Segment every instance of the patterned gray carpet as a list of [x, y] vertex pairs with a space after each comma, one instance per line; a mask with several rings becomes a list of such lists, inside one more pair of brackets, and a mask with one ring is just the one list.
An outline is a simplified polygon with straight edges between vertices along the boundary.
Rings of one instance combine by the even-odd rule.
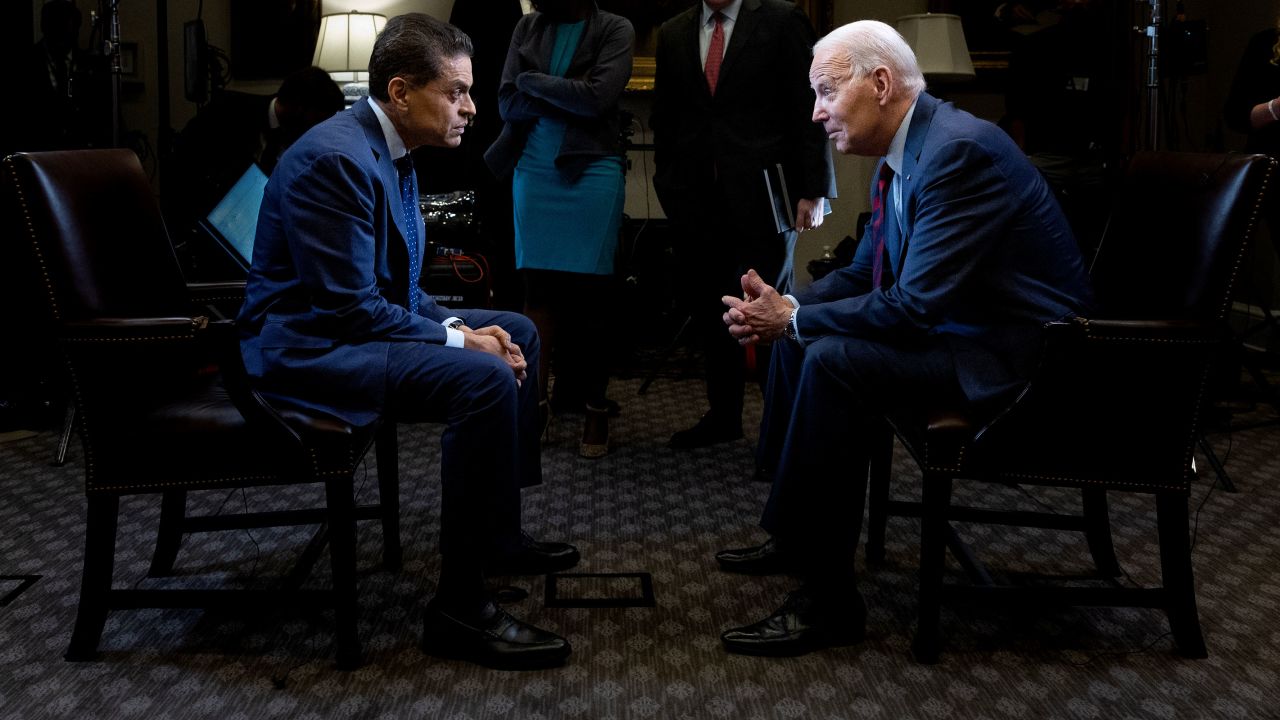
[[[615, 382], [610, 394], [625, 406], [614, 426], [615, 452], [601, 461], [579, 460], [574, 453], [580, 418], [565, 415], [554, 426], [545, 453], [547, 484], [525, 492], [526, 525], [536, 536], [576, 541], [583, 552], [582, 572], [651, 572], [657, 600], [656, 608], [544, 609], [542, 579], [502, 578], [530, 591], [514, 612], [569, 637], [576, 650], [566, 668], [530, 673], [502, 673], [423, 656], [417, 649], [420, 609], [433, 591], [437, 570], [438, 428], [401, 428], [405, 569], [394, 575], [379, 567], [380, 535], [375, 524], [361, 524], [361, 629], [368, 665], [350, 674], [333, 671], [330, 616], [274, 610], [250, 617], [160, 610], [112, 613], [99, 662], [74, 664], [62, 661], [76, 607], [84, 507], [78, 448], [63, 469], [49, 466], [56, 439], [49, 433], [0, 445], [0, 574], [42, 577], [0, 612], [0, 718], [521, 718], [1280, 718], [1280, 581], [1276, 569], [1280, 546], [1280, 428], [1274, 425], [1212, 436], [1241, 492], [1211, 492], [1205, 463], [1191, 503], [1202, 506], [1195, 550], [1200, 609], [1211, 657], [1197, 662], [1176, 657], [1161, 613], [1143, 610], [1069, 609], [1033, 614], [994, 610], [944, 613], [945, 652], [939, 666], [916, 666], [907, 653], [913, 627], [917, 525], [901, 518], [890, 524], [888, 563], [864, 571], [861, 584], [870, 609], [867, 642], [792, 660], [729, 657], [717, 642], [721, 629], [756, 619], [773, 608], [791, 584], [786, 578], [747, 579], [718, 572], [712, 556], [717, 549], [761, 540], [755, 522], [768, 488], [753, 481], [750, 441], [680, 454], [662, 447], [670, 433], [695, 421], [703, 395], [700, 381], [660, 379], [646, 396], [636, 396], [637, 380]], [[288, 567], [307, 541], [305, 529], [190, 536], [179, 557], [180, 577], [163, 582], [239, 586], [265, 583]], [[1082, 538], [1052, 531], [961, 528], [993, 569], [1083, 574], [1091, 567]], [[1132, 584], [1158, 583], [1153, 505], [1148, 498], [1116, 496], [1112, 502], [1118, 554]], [[116, 584], [154, 586], [145, 576], [159, 503], [132, 498], [123, 504]], [[309, 490], [206, 494], [197, 501], [228, 513], [288, 505]], [[983, 488], [984, 500], [1007, 506], [1073, 508], [1076, 493]], [[913, 469], [897, 458], [898, 493], [911, 492]], [[748, 405], [752, 423], [760, 415], [757, 398]], [[363, 492], [376, 492], [370, 476]]]

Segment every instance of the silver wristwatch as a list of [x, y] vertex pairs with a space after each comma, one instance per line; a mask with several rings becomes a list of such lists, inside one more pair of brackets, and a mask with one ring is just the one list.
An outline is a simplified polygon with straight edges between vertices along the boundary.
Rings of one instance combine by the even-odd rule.
[[796, 325], [796, 316], [797, 310], [794, 308], [783, 330], [784, 336], [788, 339], [792, 341], [798, 342], [798, 333]]

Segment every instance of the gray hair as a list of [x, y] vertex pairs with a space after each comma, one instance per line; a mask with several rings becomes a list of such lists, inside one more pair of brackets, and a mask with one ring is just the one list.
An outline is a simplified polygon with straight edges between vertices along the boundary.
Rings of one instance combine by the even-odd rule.
[[907, 95], [913, 99], [925, 89], [925, 82], [912, 49], [900, 34], [893, 28], [885, 23], [873, 20], [861, 20], [841, 26], [820, 39], [814, 48], [814, 54], [825, 51], [846, 60], [851, 70], [852, 76], [860, 78], [870, 75], [876, 67], [884, 65], [889, 68], [897, 82], [899, 93]]

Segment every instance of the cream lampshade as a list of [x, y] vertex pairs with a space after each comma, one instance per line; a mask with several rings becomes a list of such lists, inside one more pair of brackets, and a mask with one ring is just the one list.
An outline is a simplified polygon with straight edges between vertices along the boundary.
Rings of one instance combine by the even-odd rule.
[[353, 12], [326, 15], [322, 17], [312, 64], [328, 72], [335, 81], [347, 83], [368, 83], [368, 62], [376, 38], [388, 20], [383, 14]]
[[960, 16], [952, 14], [926, 13], [902, 16], [897, 21], [897, 29], [914, 51], [920, 68], [927, 79], [943, 82], [966, 80], [974, 78], [974, 69], [963, 33]]

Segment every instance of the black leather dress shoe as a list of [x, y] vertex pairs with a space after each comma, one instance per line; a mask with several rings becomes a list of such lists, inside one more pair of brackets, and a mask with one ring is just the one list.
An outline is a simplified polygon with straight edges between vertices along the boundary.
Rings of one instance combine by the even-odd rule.
[[425, 653], [435, 656], [468, 661], [493, 669], [524, 670], [552, 667], [562, 664], [571, 652], [571, 646], [564, 638], [518, 620], [491, 602], [486, 603], [477, 613], [455, 613], [436, 607], [434, 601], [425, 610], [422, 648]]
[[675, 432], [670, 439], [669, 446], [674, 449], [693, 449], [741, 439], [743, 435], [740, 421], [723, 421], [713, 418], [709, 412], [701, 418], [695, 426], [687, 429]]
[[541, 575], [566, 570], [575, 566], [580, 561], [580, 553], [574, 546], [566, 543], [537, 541], [522, 530], [520, 536], [518, 545], [515, 549], [500, 553], [486, 562], [486, 572], [491, 575]]
[[733, 653], [777, 657], [801, 655], [824, 648], [854, 644], [863, 641], [865, 634], [865, 607], [857, 593], [849, 598], [843, 611], [831, 610], [829, 605], [821, 609], [808, 589], [802, 588], [789, 594], [783, 605], [771, 615], [753, 624], [729, 630], [722, 634], [721, 639], [726, 650]]
[[720, 551], [714, 555], [723, 571], [750, 575], [769, 575], [787, 572], [789, 568], [786, 557], [779, 549], [773, 538], [758, 546]]

